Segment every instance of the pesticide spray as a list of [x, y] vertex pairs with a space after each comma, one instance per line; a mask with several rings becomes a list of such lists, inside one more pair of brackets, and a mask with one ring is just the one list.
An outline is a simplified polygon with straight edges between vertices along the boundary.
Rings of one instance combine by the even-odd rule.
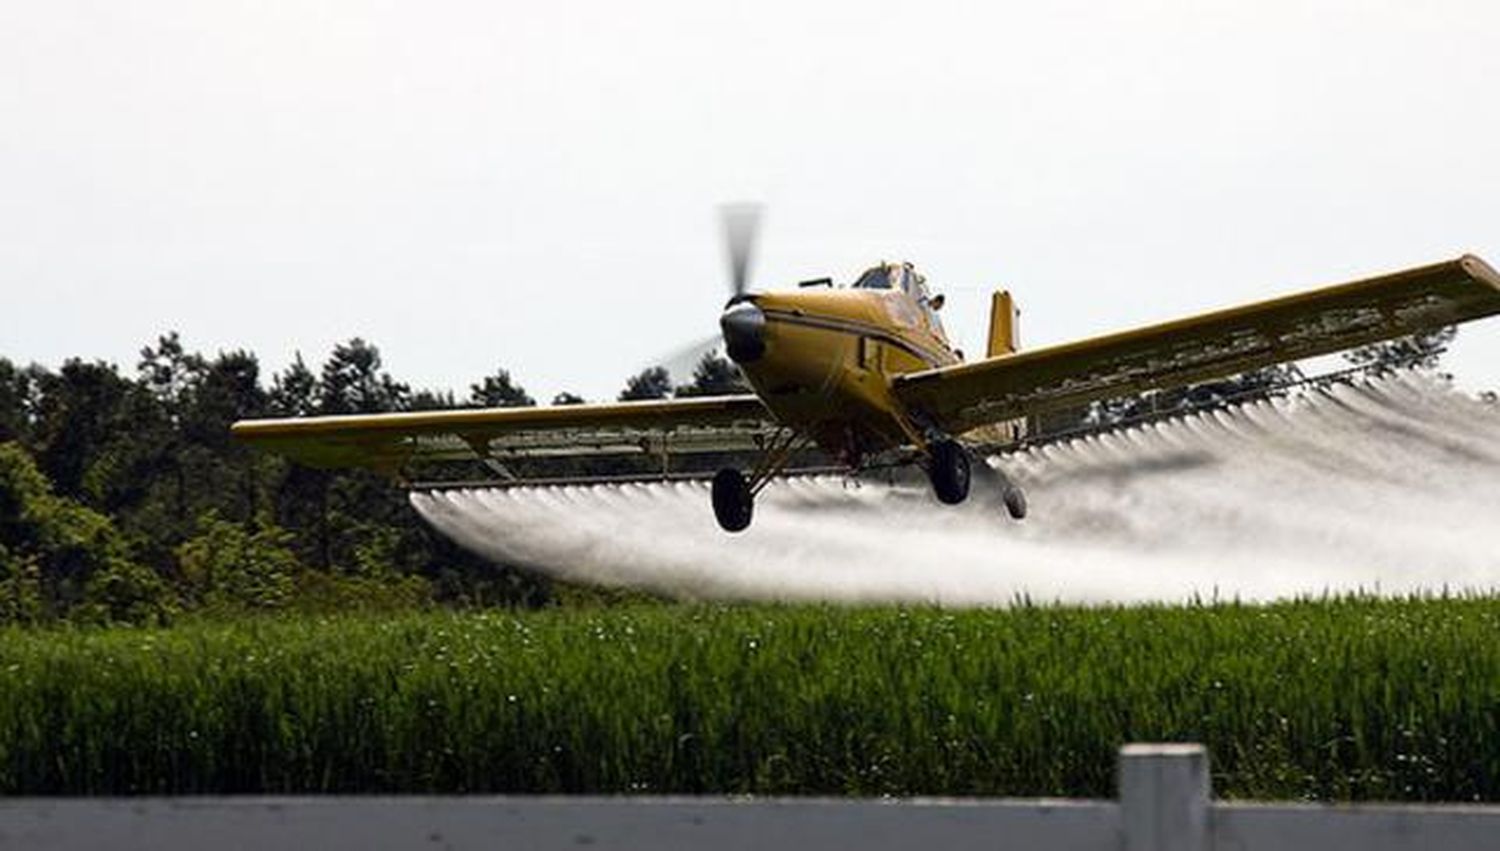
[[1413, 373], [1301, 391], [1294, 395], [1056, 443], [990, 460], [1027, 491], [1031, 516], [1019, 524], [1006, 517], [997, 476], [976, 476], [969, 501], [959, 506], [939, 505], [919, 469], [879, 482], [828, 476], [779, 480], [760, 495], [753, 527], [737, 535], [724, 534], [714, 522], [706, 482], [413, 492], [411, 503], [436, 529], [483, 556], [576, 582], [643, 588], [683, 598], [706, 598], [1005, 605], [1020, 599], [1090, 603], [1211, 599], [1261, 600], [1352, 591], [1388, 593], [1488, 590], [1500, 585], [1500, 407], [1458, 392], [1436, 377]]

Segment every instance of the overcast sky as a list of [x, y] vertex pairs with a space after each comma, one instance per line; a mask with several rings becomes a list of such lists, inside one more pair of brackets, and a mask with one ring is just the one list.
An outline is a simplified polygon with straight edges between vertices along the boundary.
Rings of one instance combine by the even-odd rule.
[[[132, 371], [139, 348], [170, 328], [199, 350], [250, 348], [274, 371], [299, 351], [316, 367], [335, 342], [359, 335], [380, 345], [390, 372], [414, 385], [458, 390], [501, 365], [544, 400], [560, 390], [611, 398], [629, 374], [690, 339], [713, 332], [726, 291], [715, 204], [757, 198], [769, 208], [754, 280], [762, 288], [828, 275], [844, 281], [878, 259], [911, 259], [950, 300], [943, 314], [961, 345], [981, 350], [988, 290], [1003, 283], [1019, 294], [1026, 344], [1044, 344], [1473, 252], [1500, 263], [1500, 4], [1486, 1], [957, 3], [464, 2], [54, 1], [0, 4], [0, 356], [55, 366], [66, 356], [109, 359]], [[1450, 363], [1469, 382], [1500, 387], [1500, 321], [1470, 325]]]

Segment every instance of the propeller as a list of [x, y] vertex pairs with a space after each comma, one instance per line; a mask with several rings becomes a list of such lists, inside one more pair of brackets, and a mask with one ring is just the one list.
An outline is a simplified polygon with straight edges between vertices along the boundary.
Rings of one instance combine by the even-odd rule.
[[[762, 206], [755, 203], [741, 202], [720, 205], [719, 212], [727, 257], [731, 295], [737, 297], [745, 294], [748, 289], [750, 270], [762, 214]], [[715, 333], [684, 345], [660, 357], [654, 363], [666, 369], [674, 386], [691, 383], [698, 365], [706, 355], [723, 353], [724, 343], [721, 333]]]
[[704, 357], [713, 354], [720, 354], [724, 348], [723, 335], [716, 333], [687, 344], [665, 355], [656, 362], [667, 371], [675, 387], [690, 383], [693, 379], [697, 367]]
[[733, 296], [741, 296], [747, 292], [750, 266], [759, 229], [762, 209], [757, 203], [736, 203], [721, 206], [720, 212], [729, 264], [730, 285]]

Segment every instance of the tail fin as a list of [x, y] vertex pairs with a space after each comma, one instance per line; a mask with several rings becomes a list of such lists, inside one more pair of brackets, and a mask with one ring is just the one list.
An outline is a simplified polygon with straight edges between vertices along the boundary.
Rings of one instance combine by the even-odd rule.
[[1010, 292], [1001, 290], [993, 293], [987, 357], [991, 358], [1016, 352], [1020, 350], [1019, 327], [1020, 312]]

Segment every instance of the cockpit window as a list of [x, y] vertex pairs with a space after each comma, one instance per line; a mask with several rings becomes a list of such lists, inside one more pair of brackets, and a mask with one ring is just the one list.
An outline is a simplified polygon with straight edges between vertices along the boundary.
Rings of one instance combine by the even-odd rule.
[[867, 270], [852, 284], [853, 288], [874, 289], [892, 289], [890, 270], [887, 266], [878, 266]]
[[908, 280], [908, 290], [912, 296], [923, 302], [929, 300], [929, 292], [925, 283], [925, 279], [918, 275], [911, 275]]

